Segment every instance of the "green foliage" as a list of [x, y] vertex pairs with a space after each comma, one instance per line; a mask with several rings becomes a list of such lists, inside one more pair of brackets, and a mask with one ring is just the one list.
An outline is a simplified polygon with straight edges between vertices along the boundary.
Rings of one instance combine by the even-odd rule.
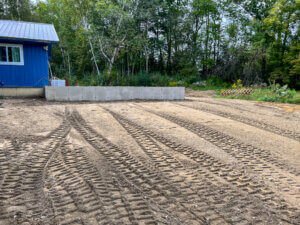
[[300, 92], [298, 91], [297, 91], [294, 97], [292, 97], [294, 98], [287, 101], [289, 103], [296, 104], [300, 104]]
[[206, 81], [207, 85], [207, 86], [211, 86], [224, 87], [228, 87], [228, 83], [224, 82], [221, 78], [214, 76], [209, 77]]
[[272, 90], [273, 95], [269, 96], [265, 96], [261, 99], [265, 101], [267, 100], [269, 101], [282, 102], [286, 102], [291, 99], [293, 99], [296, 94], [296, 91], [288, 88], [288, 85], [281, 86], [278, 84], [274, 84], [270, 86], [271, 92]]
[[80, 86], [96, 86], [100, 85], [100, 81], [98, 77], [92, 74], [85, 74], [82, 79], [76, 81], [75, 84], [77, 83]]
[[243, 88], [243, 84], [241, 79], [238, 79], [232, 86], [233, 89], [239, 89]]
[[266, 88], [259, 88], [255, 89], [253, 93], [249, 95], [239, 95], [229, 96], [226, 98], [234, 98], [259, 101], [275, 102], [288, 103], [292, 103], [299, 104], [300, 102], [300, 95], [295, 90], [291, 89], [289, 89], [287, 85], [281, 86], [278, 84], [273, 84]]
[[300, 53], [299, 36], [300, 32], [299, 19], [299, 1], [291, 0], [216, 1], [212, 0], [125, 0], [121, 1], [109, 0], [69, 0], [25, 1], [6, 0], [0, 2], [0, 19], [30, 20], [54, 24], [60, 38], [60, 43], [53, 47], [51, 63], [53, 74], [57, 77], [70, 79], [73, 85], [77, 80], [83, 84], [92, 85], [115, 85], [176, 86], [180, 85], [191, 86], [196, 89], [221, 88], [228, 85], [224, 81], [231, 83], [241, 79], [244, 85], [266, 82], [270, 79], [282, 85], [287, 84], [293, 88], [300, 89]]
[[180, 75], [174, 76], [169, 76], [165, 74], [156, 73], [152, 73], [148, 74], [143, 72], [134, 75], [126, 76], [119, 76], [116, 71], [112, 71], [110, 74], [106, 73], [100, 75], [102, 76], [98, 76], [95, 74], [84, 74], [79, 80], [75, 77], [66, 77], [69, 83], [69, 84], [73, 85], [77, 84], [81, 86], [97, 86], [95, 85], [129, 86], [183, 86], [187, 87], [192, 86], [195, 81], [197, 81], [197, 77], [185, 77]]
[[210, 77], [208, 79], [196, 82], [194, 82], [189, 86], [194, 90], [214, 90], [219, 91], [223, 89], [229, 88], [230, 86], [230, 84], [224, 81], [218, 77], [214, 76]]
[[297, 4], [294, 0], [277, 0], [275, 4], [271, 8], [267, 17], [263, 21], [264, 29], [268, 36], [269, 44], [267, 51], [268, 66], [270, 73], [270, 78], [275, 81], [283, 83], [288, 84], [294, 85], [295, 76], [299, 76], [300, 74], [297, 70], [297, 60], [299, 57], [299, 53], [300, 49], [298, 41], [299, 39], [299, 12]]
[[30, 0], [23, 0], [19, 1], [13, 0], [3, 0], [1, 1], [0, 2], [0, 19], [19, 20], [32, 20], [33, 18], [32, 12], [31, 9], [31, 4]]
[[[131, 86], [151, 86], [151, 79], [149, 74], [144, 73], [140, 73], [135, 76], [130, 77], [128, 81], [128, 84]], [[161, 77], [160, 79], [164, 78], [162, 77], [164, 76], [160, 76]], [[156, 77], [158, 76], [154, 75], [152, 76]], [[152, 79], [155, 80], [155, 79], [156, 78]]]
[[237, 37], [238, 31], [238, 26], [235, 24], [230, 24], [227, 29], [227, 34], [228, 32], [229, 37], [233, 39]]

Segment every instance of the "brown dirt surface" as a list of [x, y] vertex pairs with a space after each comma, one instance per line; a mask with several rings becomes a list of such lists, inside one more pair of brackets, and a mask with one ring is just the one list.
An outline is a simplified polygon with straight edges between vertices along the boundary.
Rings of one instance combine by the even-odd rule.
[[186, 96], [193, 97], [211, 97], [216, 96], [216, 92], [214, 90], [200, 91], [195, 90], [188, 88], [186, 90]]
[[41, 100], [14, 100], [4, 99], [0, 100], [0, 225], [85, 225], [108, 224], [202, 224], [239, 224], [300, 224], [300, 115], [297, 107], [287, 110], [288, 105], [261, 103], [239, 100], [215, 99], [210, 97], [213, 93], [203, 93], [195, 97], [190, 97], [185, 101], [163, 102], [67, 103], [48, 102]]

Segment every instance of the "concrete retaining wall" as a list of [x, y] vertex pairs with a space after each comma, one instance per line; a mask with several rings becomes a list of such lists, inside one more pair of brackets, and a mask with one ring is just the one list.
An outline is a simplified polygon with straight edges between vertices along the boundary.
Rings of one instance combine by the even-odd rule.
[[36, 97], [44, 97], [44, 88], [0, 88], [0, 97], [31, 97], [29, 98]]
[[50, 101], [112, 101], [135, 100], [183, 100], [185, 96], [185, 87], [45, 87], [45, 93], [46, 99]]

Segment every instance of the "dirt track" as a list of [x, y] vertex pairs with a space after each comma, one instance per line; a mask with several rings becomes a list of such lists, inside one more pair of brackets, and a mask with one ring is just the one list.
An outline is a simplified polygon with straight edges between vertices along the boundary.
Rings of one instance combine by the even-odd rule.
[[284, 106], [234, 100], [219, 100], [205, 97], [178, 102], [139, 102], [80, 104], [49, 103], [37, 100], [1, 100], [0, 109], [0, 225], [26, 225], [47, 224], [52, 225], [137, 224], [274, 224], [300, 224], [300, 114], [298, 110], [286, 110], [289, 106]]

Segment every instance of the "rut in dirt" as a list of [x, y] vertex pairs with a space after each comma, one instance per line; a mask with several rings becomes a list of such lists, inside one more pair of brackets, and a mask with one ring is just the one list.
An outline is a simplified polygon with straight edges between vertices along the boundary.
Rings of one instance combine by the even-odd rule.
[[[239, 222], [252, 223], [259, 223], [260, 220], [267, 221], [271, 219], [268, 224], [278, 223], [276, 219], [282, 222], [293, 221], [296, 225], [299, 220], [299, 211], [291, 207], [282, 199], [274, 194], [263, 182], [259, 182], [246, 174], [225, 164], [203, 152], [173, 141], [165, 137], [162, 133], [158, 133], [137, 124], [121, 115], [107, 109], [113, 116], [136, 141], [159, 169], [163, 171], [166, 170], [166, 177], [171, 177], [170, 170], [175, 174], [180, 174], [184, 183], [190, 182], [189, 188], [195, 191], [201, 196], [205, 196], [207, 198], [200, 198], [199, 201], [204, 202], [225, 218], [228, 223], [233, 224], [235, 223], [234, 219], [237, 212], [236, 209], [240, 209]], [[198, 165], [191, 168], [184, 165], [186, 164], [175, 158], [173, 152], [178, 152], [187, 157]], [[272, 215], [277, 215], [272, 218], [270, 217], [264, 218], [264, 215]], [[228, 199], [236, 204], [228, 205]], [[165, 145], [167, 149], [162, 148], [158, 143]], [[193, 180], [185, 179], [189, 176], [193, 176]], [[211, 215], [208, 212], [205, 216], [209, 219]], [[210, 195], [214, 196], [213, 201], [211, 201]]]
[[[0, 148], [0, 225], [21, 225], [26, 222], [32, 225], [85, 225], [108, 224], [198, 224], [202, 225], [215, 224], [300, 224], [299, 210], [291, 206], [279, 195], [271, 190], [263, 178], [268, 175], [269, 168], [273, 170], [275, 175], [281, 176], [282, 171], [290, 173], [289, 178], [297, 175], [293, 169], [261, 149], [256, 149], [222, 133], [196, 123], [164, 113], [149, 111], [198, 135], [239, 160], [242, 169], [238, 169], [202, 151], [173, 140], [156, 131], [143, 126], [118, 113], [103, 107], [137, 145], [145, 157], [139, 158], [129, 149], [120, 147], [95, 130], [77, 110], [70, 107], [64, 112], [60, 126], [44, 137], [32, 136], [11, 140], [5, 140], [5, 146]], [[290, 185], [288, 193], [294, 193], [296, 185], [290, 178], [286, 184], [284, 176], [277, 185]], [[254, 179], [253, 173], [257, 173], [261, 179]], [[81, 138], [83, 142], [74, 142], [74, 138]]]
[[147, 111], [172, 122], [194, 133], [200, 137], [218, 147], [228, 154], [235, 158], [247, 169], [261, 176], [265, 179], [272, 177], [272, 181], [277, 189], [284, 192], [297, 199], [300, 197], [299, 182], [297, 181], [299, 178], [299, 172], [296, 168], [291, 167], [285, 162], [272, 155], [269, 151], [255, 147], [240, 141], [235, 138], [209, 127], [209, 126], [200, 123], [196, 123], [183, 118], [166, 113], [161, 113], [143, 108]]
[[44, 185], [45, 171], [49, 160], [52, 156], [63, 143], [64, 140], [70, 129], [69, 123], [65, 120], [49, 137], [40, 147], [31, 148], [24, 152], [25, 154], [21, 154], [25, 143], [21, 146], [11, 141], [11, 146], [2, 152], [9, 152], [5, 158], [7, 166], [1, 168], [3, 174], [0, 186], [0, 198], [1, 202], [0, 209], [0, 221], [2, 220], [7, 222], [7, 224], [20, 224], [27, 221], [32, 221], [33, 217], [37, 221], [43, 221], [44, 224], [50, 224], [53, 217], [53, 210], [44, 190]]
[[176, 105], [201, 111], [205, 112], [219, 116], [233, 120], [261, 129], [289, 138], [293, 139], [297, 141], [300, 141], [300, 133], [298, 133], [298, 132], [280, 128], [271, 124], [258, 120], [248, 118], [248, 117], [238, 115], [231, 113], [226, 112], [219, 110], [213, 109], [206, 106], [192, 105], [188, 105], [180, 103], [177, 103]]

